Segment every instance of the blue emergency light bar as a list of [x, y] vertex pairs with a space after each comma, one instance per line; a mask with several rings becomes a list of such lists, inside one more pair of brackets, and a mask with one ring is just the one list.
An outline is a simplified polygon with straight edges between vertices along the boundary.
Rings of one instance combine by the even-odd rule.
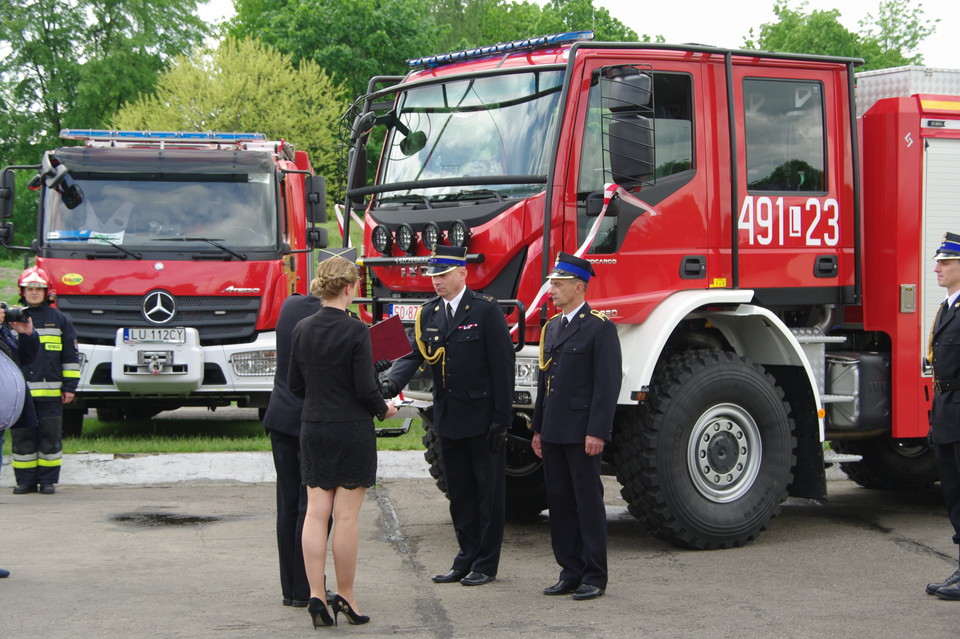
[[141, 131], [78, 129], [61, 129], [59, 138], [63, 139], [86, 140], [85, 139], [127, 141], [171, 141], [194, 142], [215, 142], [230, 143], [252, 141], [266, 141], [266, 136], [261, 133], [247, 133], [160, 131]]
[[428, 67], [434, 67], [446, 64], [496, 55], [546, 48], [581, 41], [588, 41], [593, 39], [593, 31], [577, 31], [520, 40], [472, 49], [407, 60], [407, 64], [409, 68]]

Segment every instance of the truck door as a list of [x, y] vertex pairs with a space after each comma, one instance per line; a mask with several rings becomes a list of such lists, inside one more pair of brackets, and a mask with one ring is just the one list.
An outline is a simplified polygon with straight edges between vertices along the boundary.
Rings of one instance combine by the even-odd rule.
[[854, 207], [852, 202], [849, 117], [837, 88], [845, 86], [844, 75], [840, 71], [753, 67], [742, 65], [733, 67], [738, 208], [733, 217], [737, 226], [733, 278], [735, 287], [755, 289], [757, 302], [769, 306], [841, 303], [842, 287], [854, 285]]
[[[570, 159], [565, 198], [564, 251], [573, 252], [585, 244], [590, 244], [584, 256], [592, 262], [598, 276], [591, 284], [588, 296], [592, 306], [625, 323], [639, 323], [656, 303], [676, 289], [707, 287], [707, 257], [710, 252], [704, 198], [706, 178], [699, 172], [695, 153], [698, 137], [693, 106], [699, 84], [699, 66], [688, 63], [667, 62], [643, 65], [608, 59], [590, 59], [585, 66], [576, 124], [567, 154]], [[628, 73], [643, 73], [650, 76], [650, 100], [628, 118], [650, 128], [648, 141], [641, 140], [645, 133], [625, 133], [638, 138], [635, 147], [649, 146], [650, 172], [639, 179], [616, 173], [612, 156], [616, 151], [617, 124], [612, 124], [624, 105], [611, 97], [611, 78]], [[635, 199], [615, 199], [598, 225], [605, 182], [622, 184]], [[591, 243], [589, 236], [595, 225], [597, 232]]]

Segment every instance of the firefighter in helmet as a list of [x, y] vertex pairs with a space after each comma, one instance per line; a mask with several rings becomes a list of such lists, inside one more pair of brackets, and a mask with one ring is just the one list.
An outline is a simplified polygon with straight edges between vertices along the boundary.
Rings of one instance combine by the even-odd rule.
[[42, 268], [32, 267], [23, 271], [18, 282], [21, 294], [21, 302], [28, 307], [27, 311], [40, 341], [40, 352], [32, 363], [23, 364], [22, 369], [37, 416], [37, 427], [13, 430], [12, 463], [15, 473], [16, 485], [13, 494], [24, 494], [38, 491], [44, 494], [53, 494], [59, 479], [62, 453], [62, 423], [63, 405], [72, 402], [79, 379], [79, 362], [74, 328], [68, 317], [52, 306], [55, 292], [48, 274]]

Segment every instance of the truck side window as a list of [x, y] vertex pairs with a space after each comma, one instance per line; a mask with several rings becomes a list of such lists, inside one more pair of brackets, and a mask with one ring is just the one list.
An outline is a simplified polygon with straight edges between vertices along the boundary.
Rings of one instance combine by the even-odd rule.
[[[655, 163], [653, 182], [694, 168], [692, 106], [692, 79], [688, 74], [654, 73], [653, 92]], [[609, 114], [601, 105], [601, 87], [598, 83], [591, 87], [580, 158], [578, 181], [578, 244], [584, 240], [595, 219], [586, 215], [585, 199], [589, 194], [602, 191], [605, 183], [614, 182], [610, 167], [609, 150], [605, 142], [608, 133], [605, 129], [610, 119]], [[628, 228], [636, 216], [622, 209], [619, 217], [606, 217], [603, 221], [589, 253], [609, 254], [617, 251]]]
[[743, 86], [744, 119], [746, 143], [747, 188], [752, 191], [798, 191], [805, 192], [825, 190], [825, 152], [823, 90], [820, 82], [784, 80], [745, 79]]

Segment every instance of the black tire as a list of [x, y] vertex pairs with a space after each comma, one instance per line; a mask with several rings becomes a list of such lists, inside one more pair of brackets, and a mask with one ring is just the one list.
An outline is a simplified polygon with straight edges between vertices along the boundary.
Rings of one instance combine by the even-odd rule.
[[852, 480], [864, 488], [884, 490], [919, 490], [933, 485], [939, 478], [936, 460], [933, 449], [928, 445], [926, 440], [916, 439], [903, 440], [885, 436], [865, 440], [839, 441], [831, 441], [831, 448], [840, 453], [862, 455], [862, 460], [858, 462], [844, 462], [840, 464], [841, 470]]
[[96, 409], [97, 419], [102, 422], [113, 423], [118, 423], [126, 421], [126, 416], [122, 408], [116, 407], [99, 407]]
[[[529, 521], [534, 519], [547, 507], [546, 498], [546, 491], [541, 462], [532, 452], [528, 439], [517, 435], [511, 432], [508, 436], [506, 447], [507, 462], [505, 496], [505, 510], [507, 521]], [[439, 489], [449, 498], [441, 458], [439, 441], [432, 427], [432, 414], [429, 410], [420, 412], [424, 428], [422, 442], [426, 449], [424, 455], [429, 467], [429, 471]]]
[[62, 415], [62, 437], [80, 437], [82, 434], [82, 430], [84, 417], [86, 410], [64, 408]]
[[102, 422], [114, 423], [137, 422], [146, 421], [158, 414], [162, 410], [149, 407], [137, 407], [127, 406], [123, 407], [115, 406], [97, 407], [97, 419]]
[[779, 512], [793, 476], [796, 442], [788, 406], [783, 400], [783, 392], [763, 368], [734, 353], [718, 350], [697, 350], [670, 356], [655, 372], [649, 399], [636, 410], [619, 413], [615, 438], [617, 475], [630, 512], [657, 538], [676, 545], [698, 549], [714, 549], [740, 546], [754, 539]]

